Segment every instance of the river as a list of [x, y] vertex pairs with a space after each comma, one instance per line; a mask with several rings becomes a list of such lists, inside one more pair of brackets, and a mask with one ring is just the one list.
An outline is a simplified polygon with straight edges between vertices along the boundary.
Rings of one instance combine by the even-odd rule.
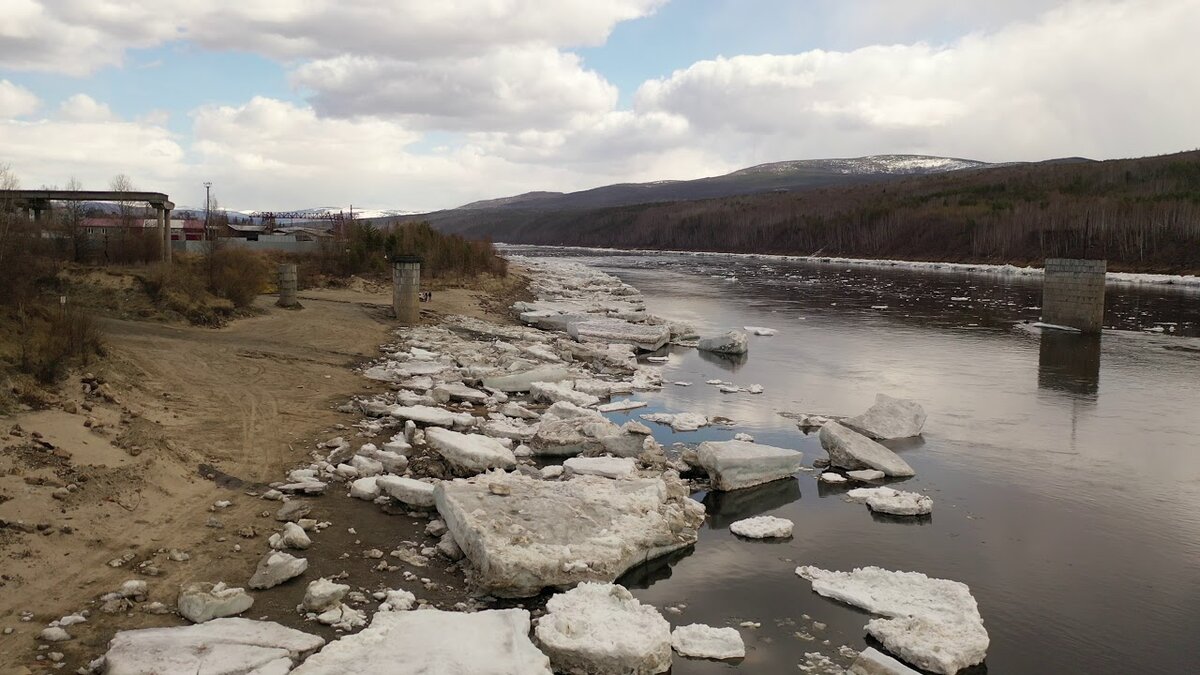
[[[922, 439], [888, 444], [916, 469], [916, 477], [895, 486], [933, 496], [933, 517], [909, 522], [888, 521], [844, 500], [842, 488], [818, 484], [814, 473], [734, 493], [694, 495], [708, 506], [709, 518], [695, 548], [633, 571], [622, 580], [645, 602], [681, 610], [664, 614], [673, 624], [758, 622], [762, 627], [741, 628], [749, 652], [741, 664], [676, 659], [672, 673], [795, 673], [808, 652], [820, 652], [845, 665], [837, 647], [865, 648], [865, 613], [812, 594], [810, 584], [792, 572], [801, 563], [837, 570], [870, 565], [957, 580], [970, 585], [992, 639], [987, 661], [969, 673], [1195, 673], [1200, 622], [1200, 337], [1200, 290], [1109, 286], [1106, 325], [1115, 327], [1099, 340], [1021, 327], [1039, 316], [1040, 280], [989, 275], [870, 268], [736, 256], [620, 253], [507, 246], [508, 254], [567, 256], [613, 274], [643, 291], [650, 312], [692, 323], [703, 332], [751, 325], [778, 329], [773, 337], [753, 337], [745, 360], [727, 360], [686, 348], [669, 347], [664, 379], [694, 383], [637, 396], [650, 407], [610, 417], [619, 422], [647, 412], [697, 412], [734, 418], [738, 426], [677, 434], [653, 424], [658, 441], [694, 443], [750, 432], [756, 441], [803, 451], [807, 462], [825, 455], [815, 434], [806, 435], [778, 412], [855, 414], [869, 407], [877, 391], [918, 400], [929, 414]], [[728, 533], [730, 521], [764, 513], [794, 520], [794, 537], [777, 543], [742, 540]], [[703, 383], [710, 378], [766, 387], [764, 395], [724, 394]]]

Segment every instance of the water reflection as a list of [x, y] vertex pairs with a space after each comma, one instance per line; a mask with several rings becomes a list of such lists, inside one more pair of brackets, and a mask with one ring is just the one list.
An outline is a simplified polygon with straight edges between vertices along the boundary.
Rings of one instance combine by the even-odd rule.
[[653, 559], [631, 569], [614, 582], [629, 589], [647, 589], [657, 582], [665, 580], [672, 576], [672, 568], [681, 561], [693, 553], [695, 549], [693, 545]]
[[743, 489], [726, 492], [710, 491], [700, 499], [706, 508], [710, 529], [726, 529], [732, 522], [766, 513], [801, 499], [801, 494], [798, 480], [793, 477]]
[[1038, 388], [1060, 392], [1095, 401], [1098, 393], [1101, 350], [1101, 337], [1052, 330], [1042, 331], [1039, 354]]
[[867, 508], [873, 521], [881, 523], [908, 525], [928, 525], [932, 524], [932, 514], [926, 514], [914, 516], [900, 516], [877, 512]]

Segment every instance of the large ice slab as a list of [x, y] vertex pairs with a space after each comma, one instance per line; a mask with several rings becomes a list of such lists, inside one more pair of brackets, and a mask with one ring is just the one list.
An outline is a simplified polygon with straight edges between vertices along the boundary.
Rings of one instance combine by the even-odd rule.
[[507, 469], [514, 467], [516, 462], [513, 452], [495, 439], [479, 434], [466, 434], [435, 427], [430, 427], [425, 431], [427, 443], [457, 471], [464, 473], [477, 473], [496, 468]]
[[565, 401], [577, 406], [584, 407], [596, 405], [601, 400], [598, 396], [582, 391], [576, 391], [573, 382], [568, 381], [559, 383], [535, 382], [530, 387], [530, 401], [543, 401], [551, 404], [556, 402]]
[[675, 431], [680, 432], [693, 431], [709, 425], [710, 421], [707, 416], [697, 413], [686, 412], [682, 413], [655, 413], [641, 414], [640, 417], [645, 420], [656, 423], [669, 425]]
[[429, 483], [415, 479], [405, 477], [388, 475], [379, 477], [376, 482], [382, 493], [386, 494], [392, 498], [405, 504], [416, 508], [432, 508], [434, 504], [434, 486]]
[[224, 583], [192, 582], [183, 586], [177, 599], [177, 609], [181, 615], [194, 623], [202, 623], [218, 618], [234, 616], [248, 610], [253, 604], [253, 599], [244, 589], [227, 587]]
[[910, 668], [899, 661], [869, 646], [868, 648], [859, 653], [855, 660], [847, 670], [845, 675], [921, 675], [916, 671]]
[[620, 427], [594, 410], [581, 408], [564, 401], [552, 405], [543, 415], [531, 445], [535, 454], [549, 456], [569, 456], [592, 450], [601, 451], [604, 447], [601, 439], [622, 434]]
[[[200, 673], [204, 675], [244, 675], [257, 672], [284, 672], [298, 661], [324, 644], [323, 638], [269, 622], [238, 618], [218, 618], [204, 623], [188, 626], [120, 631], [112, 638], [104, 658], [103, 672], [107, 675], [157, 675], [165, 673]], [[268, 667], [286, 666], [283, 670], [269, 671]]]
[[549, 660], [529, 640], [530, 613], [522, 609], [489, 610], [469, 613], [429, 609], [418, 611], [393, 611], [376, 613], [367, 629], [332, 642], [293, 671], [292, 675], [342, 675], [346, 673], [407, 673], [426, 675], [551, 675]]
[[637, 324], [622, 320], [608, 318], [572, 322], [567, 325], [567, 331], [570, 336], [578, 341], [592, 340], [631, 344], [644, 351], [657, 351], [670, 341], [670, 327], [665, 325]]
[[906, 438], [921, 435], [927, 415], [921, 405], [913, 400], [894, 398], [881, 393], [876, 396], [875, 403], [864, 413], [844, 420], [841, 424], [871, 438], [881, 440]]
[[281, 551], [274, 551], [266, 554], [260, 561], [248, 583], [249, 587], [253, 589], [268, 589], [283, 583], [303, 573], [307, 568], [308, 563], [306, 559], [296, 557]]
[[827, 452], [832, 465], [846, 470], [869, 469], [876, 469], [892, 477], [903, 477], [915, 475], [915, 471], [902, 459], [888, 448], [837, 422], [831, 421], [820, 428], [819, 437], [823, 447]]
[[698, 342], [699, 350], [722, 354], [739, 355], [748, 353], [748, 338], [744, 332], [734, 330], [719, 335], [703, 337]]
[[975, 600], [966, 585], [955, 581], [932, 578], [918, 572], [897, 572], [874, 567], [859, 568], [849, 572], [828, 571], [812, 566], [801, 566], [796, 569], [796, 574], [811, 581], [813, 590], [819, 594], [866, 610], [884, 617], [869, 620], [866, 631], [882, 643], [887, 650], [919, 668], [944, 675], [952, 675], [962, 669], [983, 662], [990, 642]]
[[708, 472], [714, 490], [736, 490], [788, 477], [798, 472], [803, 464], [803, 453], [758, 443], [732, 440], [728, 441], [710, 441], [701, 443], [697, 450], [698, 464]]
[[420, 425], [441, 427], [468, 426], [474, 424], [474, 417], [467, 413], [456, 413], [437, 407], [421, 405], [405, 406], [397, 405], [389, 408], [389, 414], [393, 417], [403, 420], [410, 420]]
[[636, 475], [636, 463], [633, 458], [611, 457], [574, 457], [566, 460], [563, 464], [564, 470], [568, 476], [581, 475], [592, 475], [615, 479], [628, 478]]
[[475, 580], [486, 592], [505, 597], [529, 597], [548, 587], [565, 587], [584, 581], [613, 581], [632, 566], [695, 543], [697, 527], [703, 522], [703, 506], [688, 497], [686, 488], [670, 472], [662, 478], [631, 479], [618, 481], [592, 476], [579, 476], [567, 481], [544, 481], [517, 474], [493, 472], [469, 479], [443, 482], [434, 490], [438, 511], [471, 564]]
[[572, 376], [566, 367], [554, 365], [545, 365], [518, 372], [486, 377], [482, 379], [482, 385], [488, 388], [510, 393], [529, 391], [534, 382], [557, 382], [568, 379]]
[[538, 644], [548, 656], [555, 672], [585, 675], [651, 675], [667, 671], [671, 666], [671, 626], [654, 607], [640, 603], [622, 586], [604, 583], [583, 583], [571, 590], [554, 596], [546, 603], [547, 614], [538, 620], [535, 632]]

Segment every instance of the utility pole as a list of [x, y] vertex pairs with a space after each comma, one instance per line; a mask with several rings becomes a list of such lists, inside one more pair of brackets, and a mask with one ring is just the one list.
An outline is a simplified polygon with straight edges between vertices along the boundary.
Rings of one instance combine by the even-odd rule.
[[211, 239], [210, 210], [210, 206], [211, 202], [210, 197], [210, 189], [213, 184], [209, 181], [205, 181], [203, 184], [206, 190], [205, 226], [205, 240]]

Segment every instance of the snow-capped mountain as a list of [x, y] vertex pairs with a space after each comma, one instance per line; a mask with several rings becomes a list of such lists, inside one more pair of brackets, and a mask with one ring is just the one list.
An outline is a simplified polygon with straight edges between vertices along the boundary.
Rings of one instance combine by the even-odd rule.
[[719, 176], [690, 180], [665, 180], [643, 183], [623, 183], [569, 193], [538, 191], [509, 197], [473, 202], [455, 210], [517, 209], [540, 210], [595, 208], [657, 202], [703, 199], [768, 192], [779, 192], [812, 187], [876, 181], [907, 175], [917, 175], [984, 168], [996, 165], [975, 160], [917, 155], [897, 155], [893, 154], [851, 158], [793, 160], [758, 165]]
[[866, 175], [901, 175], [922, 174], [982, 168], [995, 165], [984, 162], [965, 159], [917, 155], [902, 155], [892, 154], [868, 156], [857, 158], [838, 158], [832, 159], [787, 161], [763, 164], [736, 171], [727, 175], [783, 174], [812, 169], [823, 169], [843, 174]]

